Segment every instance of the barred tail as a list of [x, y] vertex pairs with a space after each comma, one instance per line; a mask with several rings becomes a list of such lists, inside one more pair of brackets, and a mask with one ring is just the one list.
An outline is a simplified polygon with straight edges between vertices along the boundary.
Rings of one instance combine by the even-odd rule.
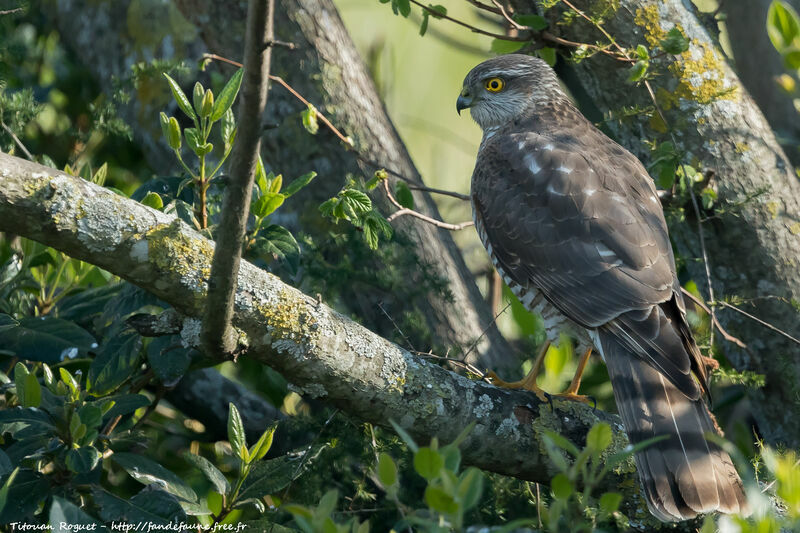
[[635, 444], [650, 438], [663, 435], [668, 437], [635, 454], [635, 460], [650, 511], [662, 521], [686, 520], [707, 512], [747, 513], [747, 505], [741, 481], [728, 454], [715, 444], [703, 438], [706, 432], [719, 433], [702, 396], [696, 400], [691, 400], [654, 368], [635, 356], [610, 332], [600, 330], [600, 339], [604, 357], [612, 383], [617, 405], [631, 443]]

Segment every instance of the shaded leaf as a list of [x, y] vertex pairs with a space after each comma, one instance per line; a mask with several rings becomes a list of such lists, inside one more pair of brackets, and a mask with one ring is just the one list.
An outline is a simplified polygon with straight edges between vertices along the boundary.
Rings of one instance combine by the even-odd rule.
[[167, 386], [173, 386], [181, 379], [188, 369], [192, 361], [194, 349], [182, 347], [180, 336], [175, 335], [167, 335], [152, 339], [148, 345], [146, 352], [148, 362], [160, 381]]
[[130, 523], [149, 523], [161, 525], [165, 525], [171, 522], [184, 520], [186, 515], [177, 499], [172, 495], [150, 484], [129, 500], [120, 498], [98, 487], [92, 487], [92, 495], [98, 508], [101, 519], [106, 522], [119, 521]]
[[439, 452], [429, 447], [422, 447], [415, 453], [413, 462], [415, 470], [421, 476], [429, 481], [438, 477], [444, 465], [444, 460]]
[[233, 403], [229, 403], [229, 413], [227, 426], [228, 440], [235, 454], [242, 460], [246, 462], [248, 457], [248, 451], [246, 445], [246, 441], [245, 432], [240, 414], [237, 408]]
[[87, 389], [96, 394], [106, 394], [114, 390], [131, 376], [138, 368], [142, 343], [141, 338], [138, 334], [132, 331], [117, 332], [118, 332], [106, 340], [98, 355], [92, 362], [89, 368]]
[[80, 356], [85, 356], [90, 349], [96, 347], [96, 341], [91, 334], [71, 321], [49, 317], [27, 317], [18, 321], [16, 327], [12, 327], [9, 321], [4, 322], [7, 327], [0, 329], [0, 345], [4, 349], [15, 353], [19, 358], [34, 361], [38, 361], [53, 364]]
[[266, 495], [273, 494], [285, 488], [291, 481], [300, 477], [316, 459], [324, 448], [324, 446], [318, 446], [300, 454], [292, 454], [253, 463], [250, 473], [245, 480], [239, 494], [239, 499], [244, 500], [252, 498], [261, 498]]
[[682, 53], [688, 50], [690, 43], [688, 39], [677, 26], [671, 29], [660, 43], [661, 46], [664, 51], [670, 54], [677, 55]]
[[92, 446], [85, 446], [77, 449], [70, 449], [67, 453], [65, 462], [67, 466], [72, 472], [79, 473], [86, 473], [94, 469], [99, 463], [102, 456], [98, 450]]
[[154, 484], [163, 490], [181, 499], [191, 502], [197, 502], [198, 498], [195, 492], [179, 477], [156, 462], [142, 456], [125, 452], [118, 452], [111, 456], [112, 460], [127, 471], [129, 475], [138, 481], [146, 485]]
[[80, 508], [71, 502], [60, 497], [54, 495], [49, 514], [49, 522], [51, 531], [61, 533], [70, 533], [81, 530], [86, 531], [102, 531], [107, 532], [108, 530], [103, 524], [87, 514]]
[[551, 488], [553, 495], [556, 499], [565, 500], [569, 499], [569, 498], [573, 492], [573, 487], [572, 483], [566, 475], [562, 473], [558, 473], [551, 481]]
[[384, 486], [389, 487], [397, 483], [397, 466], [391, 457], [384, 452], [381, 452], [378, 459], [377, 470], [378, 478]]
[[455, 513], [459, 510], [459, 506], [452, 496], [439, 487], [430, 485], [426, 489], [424, 495], [425, 500], [429, 507], [434, 510], [442, 513], [449, 514]]
[[230, 486], [228, 481], [219, 469], [204, 457], [188, 452], [183, 457], [194, 466], [199, 469], [221, 495], [227, 495], [230, 490]]

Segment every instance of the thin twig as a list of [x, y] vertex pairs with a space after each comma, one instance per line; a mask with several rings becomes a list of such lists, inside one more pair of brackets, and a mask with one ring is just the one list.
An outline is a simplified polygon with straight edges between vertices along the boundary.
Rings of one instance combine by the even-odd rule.
[[715, 302], [724, 307], [729, 308], [739, 313], [769, 329], [800, 345], [800, 340], [799, 340], [788, 333], [765, 321], [755, 316], [740, 309], [739, 308], [724, 301]]
[[[11, 136], [15, 143], [23, 152], [30, 161], [34, 161], [34, 157], [10, 128], [6, 125], [4, 121], [0, 120], [0, 126]], [[0, 14], [4, 14], [1, 11]]]
[[474, 225], [474, 221], [468, 221], [458, 224], [451, 224], [440, 221], [411, 209], [403, 207], [394, 197], [390, 191], [388, 184], [388, 180], [383, 180], [384, 188], [387, 196], [391, 203], [400, 209], [388, 217], [386, 221], [390, 222], [401, 216], [408, 215], [422, 220], [440, 228], [452, 231], [457, 231]]
[[410, 350], [416, 352], [416, 350], [410, 340], [400, 328], [395, 321], [383, 307], [380, 302], [376, 302], [378, 306], [383, 313], [391, 322], [397, 331], [398, 331], [405, 341], [407, 345]]
[[486, 374], [470, 363], [457, 359], [445, 356], [441, 356], [434, 354], [431, 352], [427, 352], [411, 351], [421, 357], [434, 359], [444, 361], [453, 364], [453, 365], [464, 369], [478, 376], [483, 379]]
[[8, 10], [4, 10], [0, 11], [0, 16], [12, 14], [19, 12], [23, 12], [25, 8], [19, 7], [14, 9]]
[[496, 14], [500, 15], [501, 13], [499, 9], [497, 8], [481, 2], [477, 0], [467, 0], [467, 2], [471, 4], [480, 9]]
[[515, 21], [510, 17], [501, 3], [497, 0], [491, 0], [498, 10], [500, 15], [508, 22], [511, 27], [517, 30], [524, 31], [529, 31], [533, 29], [526, 26], [521, 25]]
[[436, 18], [444, 19], [466, 28], [473, 32], [505, 41], [522, 42], [527, 42], [531, 40], [529, 37], [512, 37], [507, 35], [490, 32], [449, 16], [448, 15], [444, 15], [438, 11], [416, 0], [410, 0], [410, 2], [420, 7]]
[[409, 189], [422, 191], [430, 193], [453, 197], [462, 200], [467, 201], [471, 201], [471, 196], [466, 194], [423, 186], [417, 185], [412, 183], [408, 185]]
[[731, 342], [750, 353], [750, 351], [746, 344], [735, 336], [731, 335], [725, 330], [709, 307], [704, 302], [682, 287], [681, 290], [684, 296], [691, 300], [696, 305], [708, 314], [711, 318], [713, 326], [717, 329], [726, 341]]
[[486, 326], [479, 337], [475, 341], [469, 349], [462, 358], [464, 362], [468, 356], [477, 346], [480, 341], [485, 335], [488, 330], [494, 325], [499, 317], [511, 306], [511, 302], [508, 302], [504, 308], [498, 313], [494, 317], [490, 323]]

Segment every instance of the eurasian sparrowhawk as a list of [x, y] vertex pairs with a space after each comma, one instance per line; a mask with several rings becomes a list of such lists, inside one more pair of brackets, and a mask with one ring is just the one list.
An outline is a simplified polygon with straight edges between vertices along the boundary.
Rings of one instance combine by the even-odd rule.
[[[711, 511], [737, 513], [747, 509], [741, 481], [727, 453], [703, 435], [719, 432], [705, 400], [708, 390], [707, 370], [685, 317], [685, 309], [662, 208], [652, 179], [638, 159], [600, 131], [578, 111], [561, 88], [553, 70], [541, 59], [513, 53], [488, 60], [475, 67], [465, 78], [456, 109], [468, 109], [484, 132], [470, 188], [476, 229], [498, 272], [527, 308], [542, 315], [550, 338], [565, 328], [599, 352], [607, 366], [619, 412], [632, 444], [662, 435], [667, 437], [634, 455], [649, 509], [663, 521], [683, 520]], [[577, 393], [578, 376], [568, 392]]]

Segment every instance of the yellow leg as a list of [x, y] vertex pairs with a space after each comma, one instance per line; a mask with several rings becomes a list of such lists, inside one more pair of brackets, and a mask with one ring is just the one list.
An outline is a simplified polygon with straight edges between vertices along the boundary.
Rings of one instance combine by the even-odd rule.
[[541, 370], [545, 356], [550, 346], [550, 342], [546, 341], [535, 361], [532, 369], [525, 378], [519, 381], [511, 382], [506, 382], [499, 378], [495, 372], [491, 371], [487, 372], [486, 377], [490, 379], [492, 384], [501, 388], [518, 389], [523, 389], [535, 393], [542, 401], [546, 401], [546, 392], [537, 386], [536, 379]]
[[591, 346], [585, 351], [580, 360], [573, 378], [568, 388], [563, 393], [555, 395], [554, 396], [559, 398], [590, 403], [592, 402], [588, 396], [578, 394], [582, 376], [592, 351]]

